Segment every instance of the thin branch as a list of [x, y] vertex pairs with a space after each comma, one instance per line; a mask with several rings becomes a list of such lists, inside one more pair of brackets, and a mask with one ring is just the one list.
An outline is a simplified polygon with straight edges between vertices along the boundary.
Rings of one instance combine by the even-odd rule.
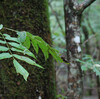
[[81, 10], [81, 12], [82, 12], [94, 2], [97, 0], [86, 0], [79, 5]]
[[51, 7], [52, 12], [54, 15], [59, 26], [63, 34], [64, 34], [64, 31], [59, 19], [57, 15], [55, 10], [53, 8], [51, 4], [52, 3], [49, 3], [50, 9]]
[[97, 36], [98, 35], [94, 35], [90, 36], [87, 40], [85, 40], [82, 45], [83, 47], [88, 41]]

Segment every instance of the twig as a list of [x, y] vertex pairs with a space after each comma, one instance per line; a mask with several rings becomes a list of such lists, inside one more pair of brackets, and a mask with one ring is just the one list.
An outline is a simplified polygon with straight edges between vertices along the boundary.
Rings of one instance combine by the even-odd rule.
[[56, 13], [56, 10], [55, 12], [50, 2], [49, 4], [50, 8], [51, 8], [52, 12], [54, 15], [56, 19], [61, 30], [64, 35], [64, 31], [60, 22], [58, 17]]
[[84, 1], [79, 5], [81, 12], [82, 12], [89, 6], [94, 2], [97, 0], [86, 0]]

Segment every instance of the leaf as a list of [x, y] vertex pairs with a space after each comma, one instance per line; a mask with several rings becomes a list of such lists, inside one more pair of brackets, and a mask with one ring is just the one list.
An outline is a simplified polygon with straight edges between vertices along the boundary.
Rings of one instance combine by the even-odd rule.
[[1, 53], [0, 56], [0, 61], [2, 59], [11, 58], [13, 56], [8, 53]]
[[30, 39], [27, 35], [26, 39], [22, 45], [26, 47], [28, 50], [30, 47]]
[[93, 71], [97, 73], [95, 74], [98, 76], [100, 76], [100, 71], [98, 69], [94, 68]]
[[16, 48], [11, 48], [12, 51], [21, 52], [19, 53], [23, 53], [25, 52], [21, 50]]
[[35, 55], [30, 51], [28, 50], [24, 50], [24, 54], [26, 54], [36, 59]]
[[5, 37], [5, 39], [12, 41], [18, 42], [18, 39], [14, 37], [11, 37], [11, 36], [7, 34], [3, 34]]
[[0, 51], [8, 51], [9, 49], [9, 48], [2, 46], [0, 46]]
[[35, 55], [33, 53], [26, 49], [27, 50], [23, 51], [19, 49], [15, 48], [11, 48], [12, 51], [14, 51], [22, 53], [32, 57], [36, 59]]
[[17, 43], [11, 42], [9, 42], [7, 43], [16, 48], [22, 49], [20, 50], [25, 50], [26, 48], [22, 45]]
[[27, 82], [27, 79], [29, 75], [29, 73], [25, 70], [27, 69], [23, 68], [14, 58], [13, 63], [15, 68], [17, 73], [18, 73], [22, 75]]
[[31, 41], [33, 47], [37, 54], [38, 54], [38, 50], [39, 50], [37, 41], [33, 39], [31, 39], [32, 43]]
[[89, 69], [85, 66], [81, 66], [81, 68], [83, 71], [87, 71]]
[[49, 56], [48, 51], [48, 47], [46, 43], [45, 46], [42, 42], [38, 42], [38, 44], [43, 53], [45, 57], [45, 60], [47, 60]]
[[21, 32], [17, 31], [18, 39], [19, 42], [22, 43], [26, 40], [26, 32], [24, 31]]
[[40, 68], [44, 68], [42, 66], [38, 64], [34, 61], [27, 57], [14, 54], [13, 55], [14, 57], [20, 60], [27, 62], [29, 64], [34, 65]]
[[4, 27], [2, 26], [4, 25], [0, 24], [0, 30]]
[[[32, 45], [34, 48], [37, 54], [38, 53], [38, 49], [40, 48], [42, 51], [45, 57], [45, 60], [47, 60], [49, 56], [49, 54], [48, 54], [48, 44], [40, 37], [39, 36], [33, 36], [33, 37], [31, 37], [31, 40], [32, 40]], [[38, 47], [40, 47], [38, 48]]]
[[38, 49], [39, 51], [38, 44], [38, 43], [36, 39], [34, 38], [37, 37], [31, 34], [32, 33], [27, 32], [27, 35], [30, 39], [33, 47], [37, 54], [38, 54]]
[[4, 41], [0, 40], [1, 45], [2, 44], [6, 44], [6, 41]]
[[58, 51], [54, 50], [56, 49], [51, 48], [50, 50], [49, 48], [49, 53], [53, 56], [56, 61], [63, 62], [63, 60], [61, 59], [59, 54]]
[[34, 46], [34, 48], [37, 54], [38, 52], [39, 46], [42, 51], [45, 57], [46, 60], [49, 56], [49, 52], [56, 60], [57, 61], [63, 62], [63, 60], [61, 59], [58, 51], [50, 47], [41, 37], [32, 35], [31, 33], [27, 32], [27, 34], [30, 38], [32, 42], [31, 41], [33, 48]]

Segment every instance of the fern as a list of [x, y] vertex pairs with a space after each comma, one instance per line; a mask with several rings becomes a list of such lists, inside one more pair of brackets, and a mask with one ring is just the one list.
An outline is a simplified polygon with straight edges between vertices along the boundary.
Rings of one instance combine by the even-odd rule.
[[[46, 61], [49, 57], [49, 54], [51, 54], [57, 62], [58, 61], [63, 62], [63, 61], [60, 57], [59, 52], [48, 45], [41, 37], [32, 35], [32, 34], [28, 32], [22, 31], [21, 32], [6, 28], [4, 28], [2, 24], [0, 26], [0, 30], [3, 29], [3, 28], [11, 31], [16, 32], [16, 33], [18, 36], [17, 38], [13, 37], [11, 37], [11, 36], [7, 34], [2, 34], [0, 31], [0, 36], [1, 34], [0, 39], [1, 37], [0, 44], [3, 44], [1, 45], [3, 46], [0, 45], [0, 52], [3, 52], [1, 53], [0, 54], [0, 60], [9, 58], [13, 58], [13, 63], [17, 73], [21, 74], [27, 82], [27, 79], [29, 75], [28, 71], [24, 68], [23, 67], [16, 59], [23, 61], [27, 63], [38, 67], [43, 69], [43, 67], [35, 62], [35, 61], [30, 58], [32, 58], [36, 59], [35, 55], [29, 50], [30, 46], [32, 45], [34, 50], [35, 50], [38, 55], [38, 52], [39, 48], [41, 49], [44, 55]], [[25, 56], [19, 55], [17, 54], [18, 52], [23, 54]], [[12, 52], [16, 52], [16, 54], [12, 54], [14, 53]]]

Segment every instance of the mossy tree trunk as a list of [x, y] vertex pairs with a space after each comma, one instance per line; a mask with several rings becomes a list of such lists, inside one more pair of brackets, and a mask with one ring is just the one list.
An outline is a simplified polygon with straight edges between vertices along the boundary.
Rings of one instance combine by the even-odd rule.
[[[0, 99], [56, 99], [55, 82], [55, 74], [54, 67], [51, 55], [47, 61], [46, 62], [43, 55], [40, 50], [38, 57], [39, 61], [38, 63], [42, 65], [45, 69], [43, 70], [37, 67], [28, 65], [28, 64], [21, 62], [22, 66], [23, 66], [28, 70], [30, 74], [28, 78], [28, 81], [26, 82], [21, 75], [17, 75], [14, 67], [12, 63], [12, 60], [4, 60], [0, 62]], [[41, 36], [45, 41], [51, 45], [51, 38], [49, 22], [48, 15], [48, 4], [47, 0], [1, 0], [0, 3], [0, 24], [2, 24], [6, 27], [11, 28], [17, 30], [24, 31], [28, 31], [33, 34], [36, 35]], [[16, 34], [12, 32], [12, 36], [16, 36]], [[4, 32], [11, 33], [8, 31], [2, 31]]]
[[68, 83], [67, 88], [68, 86], [67, 93], [68, 93], [67, 96], [68, 99], [82, 99], [83, 90], [82, 89], [82, 75], [81, 66], [79, 62], [78, 63], [76, 59], [80, 59], [81, 57], [81, 52], [80, 37], [80, 29], [81, 17], [82, 13], [85, 9], [86, 8], [92, 3], [96, 0], [86, 0], [85, 2], [85, 0], [80, 4], [79, 5], [78, 0], [64, 0], [64, 4], [65, 20], [65, 24], [66, 34], [67, 50], [67, 60], [69, 61], [68, 70]]

